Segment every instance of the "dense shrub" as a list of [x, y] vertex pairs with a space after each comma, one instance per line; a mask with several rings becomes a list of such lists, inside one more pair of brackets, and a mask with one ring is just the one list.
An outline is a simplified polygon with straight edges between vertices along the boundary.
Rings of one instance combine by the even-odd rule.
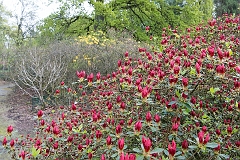
[[[3, 144], [10, 152], [14, 158], [34, 157], [40, 159], [126, 159], [171, 159], [240, 159], [240, 141], [239, 137], [240, 97], [239, 33], [240, 33], [239, 17], [225, 16], [220, 19], [209, 21], [207, 26], [198, 26], [194, 28], [188, 28], [188, 35], [180, 35], [177, 30], [172, 31], [164, 28], [160, 45], [153, 47], [157, 51], [151, 52], [143, 48], [139, 48], [138, 53], [142, 58], [132, 57], [131, 53], [125, 52], [124, 59], [118, 60], [118, 70], [106, 76], [99, 74], [87, 74], [83, 71], [77, 71], [78, 80], [74, 83], [77, 87], [76, 91], [63, 82], [56, 92], [56, 98], [62, 94], [70, 101], [72, 105], [62, 105], [53, 113], [38, 112], [39, 123], [35, 137], [20, 138], [16, 139], [11, 136], [5, 137]], [[7, 132], [12, 133], [11, 125]]]
[[16, 54], [12, 69], [12, 78], [16, 83], [20, 87], [33, 97], [39, 97], [42, 102], [45, 101], [43, 97], [52, 95], [53, 91], [62, 80], [69, 84], [74, 81], [75, 77], [71, 76], [78, 70], [84, 70], [88, 73], [95, 73], [100, 72], [105, 75], [117, 69], [115, 65], [120, 58], [122, 58], [121, 50], [128, 50], [133, 53], [139, 47], [139, 43], [132, 39], [130, 35], [124, 32], [119, 34], [113, 30], [109, 30], [108, 34], [103, 34], [102, 32], [92, 33], [72, 41], [66, 41], [51, 43], [45, 46], [23, 47], [17, 50], [17, 54]]

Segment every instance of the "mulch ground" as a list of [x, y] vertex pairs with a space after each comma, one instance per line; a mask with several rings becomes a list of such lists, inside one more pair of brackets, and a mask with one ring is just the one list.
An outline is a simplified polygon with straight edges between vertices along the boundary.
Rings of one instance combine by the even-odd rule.
[[9, 118], [15, 121], [15, 129], [19, 131], [17, 132], [21, 135], [33, 134], [33, 130], [35, 125], [36, 125], [36, 120], [34, 120], [33, 116], [35, 116], [37, 111], [36, 110], [32, 110], [31, 97], [17, 87], [14, 87], [12, 92], [7, 98], [6, 103], [9, 107], [10, 108], [8, 112], [8, 118]]

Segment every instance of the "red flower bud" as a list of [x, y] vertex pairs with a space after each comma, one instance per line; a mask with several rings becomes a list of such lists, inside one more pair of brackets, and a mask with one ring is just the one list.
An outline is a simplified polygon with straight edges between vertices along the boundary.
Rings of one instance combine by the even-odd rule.
[[118, 148], [121, 152], [123, 150], [124, 146], [124, 138], [122, 138], [118, 140]]
[[104, 153], [103, 155], [102, 153], [101, 158], [100, 160], [106, 160]]
[[13, 130], [13, 125], [12, 127], [11, 125], [7, 127], [7, 133], [11, 135], [11, 134]]
[[22, 150], [19, 155], [20, 158], [22, 158], [22, 160], [25, 160], [26, 154], [27, 153], [23, 150]]
[[81, 152], [83, 148], [83, 147], [80, 143], [78, 146], [78, 150]]
[[182, 143], [182, 148], [183, 150], [187, 150], [188, 148], [188, 141], [185, 139]]
[[142, 128], [142, 124], [141, 121], [137, 121], [135, 125], [135, 131], [139, 133], [140, 132]]
[[15, 143], [15, 142], [13, 138], [10, 142], [10, 147], [13, 148]]
[[61, 132], [59, 128], [57, 127], [59, 126], [54, 126], [53, 129], [53, 134], [56, 136]]
[[151, 140], [148, 138], [144, 138], [146, 137], [142, 136], [142, 142], [144, 149], [145, 153], [148, 153], [150, 151], [152, 144]]
[[145, 30], [146, 30], [147, 33], [150, 29], [150, 26], [146, 26]]
[[146, 114], [146, 119], [147, 123], [150, 123], [152, 120], [151, 112], [149, 110]]
[[227, 128], [228, 135], [231, 135], [232, 133], [232, 128], [233, 127], [229, 126]]
[[[171, 144], [168, 144], [168, 150], [170, 157], [173, 157], [174, 157], [174, 156], [176, 152], [176, 144], [174, 140], [173, 140]], [[171, 158], [169, 158], [171, 159], [173, 158]]]
[[99, 139], [102, 137], [102, 132], [100, 130], [96, 130], [96, 138]]
[[177, 123], [173, 123], [172, 126], [172, 130], [173, 132], [177, 132], [178, 130], [179, 124]]
[[122, 132], [122, 128], [120, 124], [118, 124], [116, 128], [116, 134], [118, 135]]
[[2, 145], [5, 147], [7, 144], [7, 138], [5, 136], [2, 142]]
[[108, 136], [106, 139], [106, 143], [109, 147], [112, 143], [112, 141], [111, 136]]
[[182, 83], [184, 87], [187, 87], [188, 85], [188, 78], [183, 77], [182, 79]]
[[68, 135], [67, 141], [68, 143], [72, 143], [74, 137], [72, 136], [74, 135], [70, 135], [69, 137]]
[[161, 119], [159, 115], [157, 113], [154, 117], [155, 122], [158, 123], [159, 123]]

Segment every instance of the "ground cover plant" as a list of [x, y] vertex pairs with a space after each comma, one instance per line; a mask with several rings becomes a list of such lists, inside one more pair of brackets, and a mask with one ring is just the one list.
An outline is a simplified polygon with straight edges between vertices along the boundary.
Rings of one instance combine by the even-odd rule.
[[[231, 16], [225, 15], [221, 18], [210, 20], [207, 25], [201, 25], [187, 29], [187, 34], [181, 35], [180, 31], [169, 28], [163, 29], [162, 37], [160, 43], [153, 42], [152, 51], [144, 48], [139, 48], [138, 53], [141, 58], [132, 57], [132, 52], [124, 52], [124, 59], [118, 60], [118, 70], [102, 77], [101, 73], [94, 74], [83, 71], [75, 71], [78, 79], [71, 84], [61, 83], [55, 94], [61, 104], [63, 98], [69, 101], [71, 105], [60, 105], [59, 108], [50, 113], [39, 110], [37, 114], [38, 124], [35, 137], [14, 137], [14, 126], [7, 127], [8, 135], [3, 139], [2, 143], [14, 159], [99, 159], [103, 160], [108, 159], [133, 160], [138, 159], [208, 159], [240, 159], [240, 136], [239, 132], [240, 110], [240, 79], [239, 38], [240, 31], [239, 16]], [[146, 27], [147, 33], [152, 27]], [[150, 37], [153, 41], [155, 37]]]

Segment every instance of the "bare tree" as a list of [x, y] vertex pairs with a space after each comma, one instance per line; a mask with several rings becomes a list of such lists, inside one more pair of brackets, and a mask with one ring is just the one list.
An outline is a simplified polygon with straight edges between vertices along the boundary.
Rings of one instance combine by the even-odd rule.
[[18, 54], [19, 56], [16, 61], [15, 67], [16, 71], [14, 72], [15, 74], [14, 80], [16, 84], [28, 94], [32, 97], [39, 97], [39, 98], [41, 102], [45, 107], [44, 95], [47, 94], [51, 94], [52, 90], [50, 89], [55, 87], [56, 83], [58, 83], [62, 76], [64, 76], [65, 72], [66, 72], [67, 68], [66, 66], [68, 62], [64, 59], [65, 57], [63, 52], [56, 53], [47, 51], [46, 49], [35, 48], [33, 49], [29, 49], [23, 53], [22, 54]]

